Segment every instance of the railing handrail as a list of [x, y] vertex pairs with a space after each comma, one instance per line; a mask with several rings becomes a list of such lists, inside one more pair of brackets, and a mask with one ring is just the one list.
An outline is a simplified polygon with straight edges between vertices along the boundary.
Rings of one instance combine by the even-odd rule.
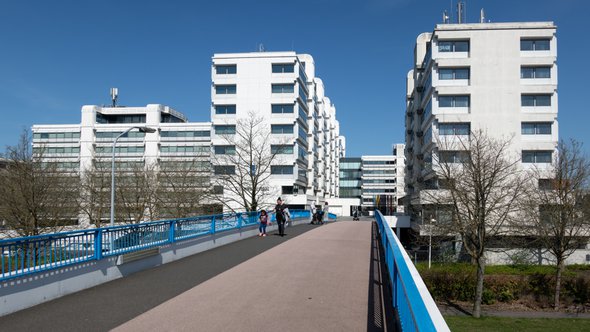
[[[0, 281], [58, 268], [78, 263], [94, 260], [98, 260], [108, 256], [113, 256], [187, 240], [206, 235], [256, 225], [259, 211], [253, 211], [188, 217], [131, 224], [76, 230], [0, 240]], [[292, 219], [309, 218], [311, 213], [306, 210], [291, 210]]]
[[[420, 275], [398, 238], [394, 234], [392, 229], [388, 225], [380, 211], [377, 210], [375, 215], [385, 252], [387, 269], [393, 291], [393, 307], [400, 312], [408, 312], [410, 317], [400, 314], [400, 324], [403, 330], [413, 327], [415, 331], [450, 331], [450, 330]], [[400, 306], [407, 304], [407, 308], [400, 308]], [[402, 289], [397, 289], [398, 281]]]

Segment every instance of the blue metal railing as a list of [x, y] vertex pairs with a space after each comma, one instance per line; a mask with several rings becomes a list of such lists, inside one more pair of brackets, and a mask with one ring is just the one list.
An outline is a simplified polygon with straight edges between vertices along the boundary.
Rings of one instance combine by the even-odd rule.
[[402, 331], [450, 331], [450, 330], [432, 297], [428, 291], [423, 281], [399, 240], [387, 223], [380, 211], [376, 211], [375, 216], [377, 223], [385, 256], [385, 261], [391, 285], [393, 302], [393, 307], [397, 310]]
[[[201, 236], [229, 230], [252, 226], [258, 223], [259, 212], [250, 212], [202, 216], [142, 223], [41, 235], [28, 237], [0, 240], [1, 256], [0, 260], [1, 268], [0, 281], [58, 268], [65, 266], [122, 254], [186, 240]], [[290, 212], [293, 219], [310, 218], [310, 211], [294, 210]], [[335, 219], [336, 215], [331, 215], [330, 219]], [[270, 217], [274, 221], [274, 214]]]

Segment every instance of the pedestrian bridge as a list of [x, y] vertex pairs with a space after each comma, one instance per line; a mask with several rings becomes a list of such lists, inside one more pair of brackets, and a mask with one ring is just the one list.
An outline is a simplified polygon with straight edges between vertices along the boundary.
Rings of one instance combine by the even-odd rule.
[[1, 317], [0, 326], [6, 331], [22, 331], [35, 329], [117, 331], [218, 331], [223, 330], [246, 331], [386, 331], [445, 331], [449, 330], [420, 277], [397, 239], [380, 214], [374, 219], [354, 221], [344, 218], [321, 225], [308, 225], [309, 212], [294, 212], [295, 224], [287, 228], [285, 238], [275, 235], [272, 227], [268, 237], [258, 237], [254, 215], [227, 215], [215, 218], [204, 217], [143, 224], [0, 241], [3, 252], [0, 288]]

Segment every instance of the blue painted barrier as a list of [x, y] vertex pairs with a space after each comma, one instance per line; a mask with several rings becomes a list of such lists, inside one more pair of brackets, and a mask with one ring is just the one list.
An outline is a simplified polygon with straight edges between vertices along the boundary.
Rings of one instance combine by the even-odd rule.
[[[34, 236], [0, 240], [0, 263], [1, 268], [0, 281], [28, 275], [39, 272], [88, 261], [99, 260], [105, 257], [113, 256], [195, 238], [200, 236], [257, 225], [259, 216], [258, 212], [250, 212], [191, 217], [187, 218], [167, 220], [100, 228], [57, 233]], [[292, 219], [310, 218], [310, 212], [302, 210], [291, 210]]]
[[450, 330], [432, 297], [428, 291], [423, 281], [399, 240], [387, 223], [380, 211], [376, 211], [375, 216], [377, 223], [385, 256], [385, 261], [387, 268], [392, 294], [393, 306], [397, 311], [402, 331], [450, 331]]

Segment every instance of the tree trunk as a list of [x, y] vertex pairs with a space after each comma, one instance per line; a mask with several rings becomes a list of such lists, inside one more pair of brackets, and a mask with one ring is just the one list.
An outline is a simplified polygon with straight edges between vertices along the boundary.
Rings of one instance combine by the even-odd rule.
[[473, 310], [473, 317], [478, 318], [481, 316], [481, 307], [483, 292], [484, 271], [485, 269], [485, 258], [482, 256], [477, 258], [477, 273], [476, 290], [474, 303]]
[[555, 289], [554, 310], [558, 312], [560, 305], [560, 291], [561, 285], [562, 273], [564, 268], [564, 264], [563, 260], [559, 260], [557, 266], [556, 282]]

